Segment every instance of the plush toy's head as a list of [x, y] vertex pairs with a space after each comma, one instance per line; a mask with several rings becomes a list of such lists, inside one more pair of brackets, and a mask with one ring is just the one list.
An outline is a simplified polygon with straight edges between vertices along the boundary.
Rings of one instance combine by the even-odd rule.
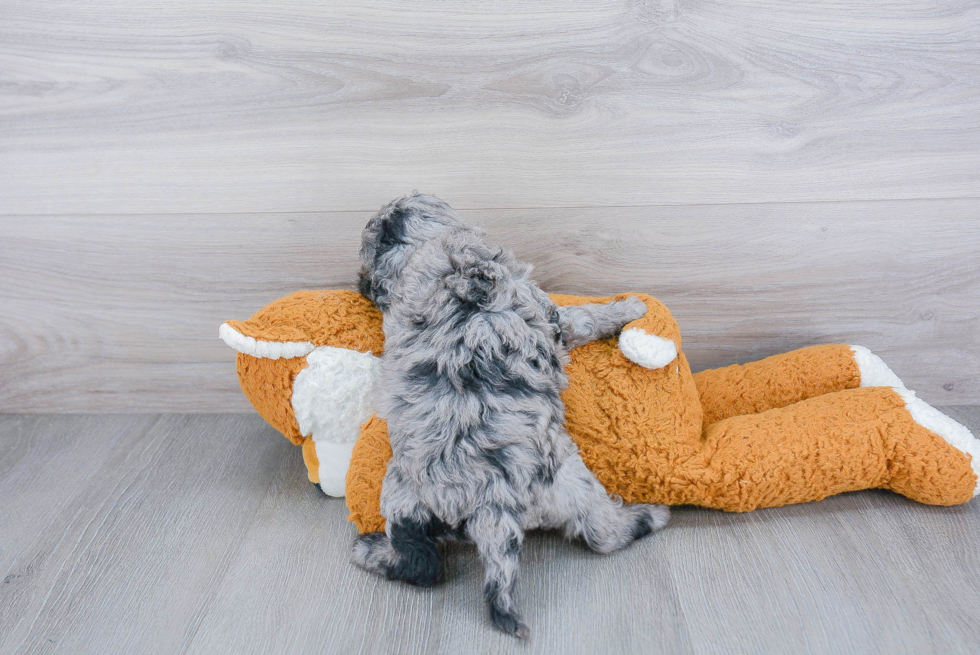
[[[246, 321], [230, 321], [221, 326], [220, 336], [238, 352], [238, 372], [242, 389], [262, 417], [294, 443], [302, 445], [310, 477], [330, 496], [347, 496], [353, 511], [358, 500], [375, 493], [364, 485], [379, 485], [386, 459], [355, 458], [353, 476], [347, 476], [348, 466], [362, 427], [372, 416], [371, 387], [377, 375], [384, 339], [381, 314], [362, 294], [342, 291], [301, 291], [275, 301]], [[572, 350], [568, 367], [569, 387], [564, 394], [568, 430], [582, 450], [582, 456], [610, 491], [629, 501], [642, 496], [657, 471], [644, 463], [651, 444], [667, 437], [698, 435], [701, 428], [701, 408], [688, 364], [680, 350], [680, 332], [666, 307], [651, 297], [639, 295], [648, 306], [648, 315], [626, 327], [620, 338], [597, 341]], [[613, 299], [555, 295], [551, 297], [559, 306], [603, 302]], [[361, 450], [366, 453], [373, 447], [366, 442]]]
[[273, 302], [246, 321], [229, 321], [220, 327], [220, 337], [238, 352], [237, 369], [242, 390], [261, 416], [295, 444], [302, 444], [311, 480], [319, 484], [324, 492], [333, 496], [344, 496], [344, 482], [352, 448], [360, 433], [360, 426], [373, 414], [370, 392], [378, 372], [378, 357], [383, 353], [382, 315], [369, 300], [354, 291], [334, 291], [300, 291]]

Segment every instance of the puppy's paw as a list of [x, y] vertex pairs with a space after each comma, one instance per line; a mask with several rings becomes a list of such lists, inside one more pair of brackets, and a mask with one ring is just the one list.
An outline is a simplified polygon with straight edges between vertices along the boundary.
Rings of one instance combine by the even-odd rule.
[[662, 368], [677, 358], [678, 354], [676, 344], [671, 340], [655, 335], [651, 335], [639, 328], [630, 328], [622, 332], [619, 338], [619, 350], [631, 361], [645, 368], [652, 369]]
[[504, 632], [520, 639], [526, 639], [529, 635], [529, 628], [523, 621], [519, 615], [512, 611], [506, 611], [501, 609], [496, 605], [491, 602], [490, 609], [490, 615], [493, 625]]
[[358, 536], [353, 545], [350, 561], [357, 566], [366, 570], [377, 573], [384, 573], [394, 558], [394, 553], [387, 535], [382, 532], [372, 532]]
[[618, 304], [622, 312], [623, 323], [624, 325], [645, 316], [648, 310], [646, 305], [638, 296], [630, 296], [619, 301]]
[[639, 539], [663, 528], [669, 521], [670, 515], [670, 511], [668, 507], [664, 505], [654, 505], [638, 505], [637, 508], [640, 509], [634, 529], [633, 535], [634, 539]]

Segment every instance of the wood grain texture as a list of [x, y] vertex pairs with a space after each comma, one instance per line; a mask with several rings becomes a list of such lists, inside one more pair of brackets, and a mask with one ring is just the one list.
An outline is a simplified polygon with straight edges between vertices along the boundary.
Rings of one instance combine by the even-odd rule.
[[[536, 277], [546, 290], [605, 295], [630, 290], [649, 292], [668, 304], [683, 329], [685, 350], [695, 369], [744, 362], [815, 343], [858, 343], [880, 354], [906, 383], [933, 404], [980, 401], [980, 200], [738, 205], [631, 208], [463, 211], [464, 219], [486, 227], [492, 239], [537, 265]], [[169, 216], [93, 216], [7, 217], [0, 220], [0, 306], [0, 411], [88, 412], [99, 411], [246, 411], [249, 407], [238, 387], [233, 352], [217, 339], [217, 326], [227, 318], [245, 319], [273, 299], [300, 288], [349, 288], [356, 274], [359, 233], [371, 212], [312, 214]]]
[[[531, 533], [526, 542], [517, 596], [533, 634], [526, 646], [490, 629], [480, 588], [482, 573], [473, 548], [458, 546], [448, 552], [448, 582], [428, 591], [390, 582], [356, 569], [346, 561], [354, 534], [341, 501], [324, 498], [305, 478], [299, 452], [253, 416], [0, 416], [0, 493], [4, 493], [0, 602], [0, 651], [7, 653], [437, 653], [787, 653], [975, 653], [980, 647], [980, 555], [974, 541], [980, 526], [980, 500], [947, 509], [920, 505], [885, 491], [858, 492], [803, 505], [736, 514], [679, 507], [666, 531], [610, 556], [600, 556], [551, 534]], [[980, 406], [944, 408], [976, 431], [980, 430]], [[7, 522], [9, 517], [36, 513], [43, 520]], [[74, 457], [79, 464], [72, 471], [63, 466]], [[62, 476], [71, 486], [50, 484]]]
[[37, 591], [31, 583], [49, 553], [39, 551], [32, 560], [24, 560], [23, 554], [36, 546], [37, 535], [55, 525], [57, 530], [63, 526], [66, 512], [70, 514], [89, 485], [92, 472], [101, 468], [119, 446], [128, 443], [128, 435], [145, 431], [152, 422], [152, 417], [116, 416], [99, 419], [99, 438], [92, 439], [85, 420], [70, 416], [50, 416], [40, 417], [21, 416], [0, 419], [0, 524], [3, 533], [0, 539], [0, 569], [2, 573], [4, 601], [0, 610], [0, 635], [5, 634], [14, 624], [11, 611], [28, 600], [21, 595]]
[[0, 209], [3, 214], [250, 212], [366, 210], [417, 186], [441, 195], [458, 207], [536, 207], [980, 197], [980, 6], [971, 0], [836, 1], [548, 0], [540, 2], [455, 0], [340, 2], [294, 0], [278, 3], [170, 0], [149, 7], [120, 0], [7, 3], [0, 10]]
[[[65, 479], [46, 480], [44, 476], [21, 482], [18, 495], [4, 497], [4, 506], [24, 511], [43, 502], [60, 508], [54, 520], [4, 526], [4, 542], [13, 537], [13, 552], [2, 560], [0, 651], [10, 653], [178, 652], [213, 597], [213, 587], [223, 576], [267, 488], [269, 478], [289, 450], [275, 432], [250, 416], [126, 416], [126, 430], [119, 430], [120, 417], [34, 418], [33, 424], [48, 424], [43, 442], [49, 451], [69, 450], [76, 459], [77, 472]], [[50, 453], [31, 448], [29, 454], [13, 464], [0, 463], [3, 477], [23, 477], [32, 469], [52, 465]], [[0, 418], [0, 442], [24, 440], [25, 431], [14, 416]], [[109, 449], [111, 456], [97, 462], [86, 452]], [[47, 477], [59, 470], [56, 462]]]

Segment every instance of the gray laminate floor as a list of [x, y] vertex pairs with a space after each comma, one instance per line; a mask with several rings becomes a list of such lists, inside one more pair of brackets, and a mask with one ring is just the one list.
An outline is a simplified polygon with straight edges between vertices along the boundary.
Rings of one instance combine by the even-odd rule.
[[[711, 653], [772, 652], [853, 653], [980, 652], [980, 500], [952, 508], [925, 507], [886, 492], [860, 492], [809, 504], [737, 515], [692, 508], [678, 508], [668, 530], [607, 558], [546, 533], [528, 538], [518, 599], [533, 630], [526, 646], [489, 629], [480, 592], [481, 572], [471, 549], [455, 549], [449, 559], [450, 582], [431, 590], [420, 590], [372, 577], [346, 563], [353, 532], [342, 501], [327, 499], [305, 480], [300, 453], [255, 415], [172, 415], [50, 416], [7, 415], [0, 417], [0, 645], [2, 653], [332, 653], [386, 652]], [[974, 428], [980, 427], [980, 407], [957, 407], [947, 411]]]

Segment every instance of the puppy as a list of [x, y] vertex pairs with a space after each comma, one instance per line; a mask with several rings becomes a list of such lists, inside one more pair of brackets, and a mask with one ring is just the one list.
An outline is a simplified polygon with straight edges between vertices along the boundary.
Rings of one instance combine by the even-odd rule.
[[376, 397], [379, 415], [387, 419], [392, 453], [381, 492], [381, 512], [386, 520], [386, 532], [361, 535], [355, 543], [352, 562], [372, 572], [425, 587], [444, 579], [440, 541], [457, 538], [473, 541], [485, 568], [484, 590], [493, 624], [510, 634], [525, 638], [529, 631], [516, 610], [513, 595], [524, 531], [536, 528], [561, 528], [568, 537], [580, 537], [594, 550], [608, 554], [666, 525], [669, 509], [658, 505], [625, 505], [611, 498], [585, 465], [564, 426], [564, 407], [559, 393], [568, 385], [563, 369], [569, 348], [615, 334], [627, 323], [644, 315], [646, 307], [638, 298], [576, 307], [558, 307], [530, 279], [531, 267], [485, 240], [482, 231], [466, 226], [445, 202], [419, 193], [391, 202], [369, 221], [362, 234], [360, 289], [383, 312], [386, 343]]

